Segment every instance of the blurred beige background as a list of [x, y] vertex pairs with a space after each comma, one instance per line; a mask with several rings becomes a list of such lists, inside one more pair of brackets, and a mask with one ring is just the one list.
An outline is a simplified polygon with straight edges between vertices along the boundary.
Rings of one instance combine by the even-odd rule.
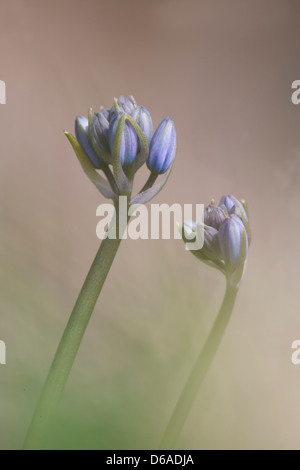
[[[299, 278], [300, 180], [300, 108], [291, 103], [291, 83], [300, 77], [299, 57], [300, 41], [298, 0], [186, 0], [51, 0], [0, 0], [0, 78], [7, 83], [7, 105], [0, 105], [1, 204], [0, 209], [0, 339], [7, 343], [7, 366], [0, 366], [0, 449], [20, 448], [35, 404], [66, 321], [99, 243], [96, 237], [96, 208], [103, 200], [84, 175], [62, 130], [73, 130], [75, 115], [86, 114], [89, 107], [110, 106], [114, 96], [131, 94], [151, 111], [155, 126], [167, 114], [175, 121], [178, 139], [176, 164], [168, 183], [155, 202], [206, 203], [227, 193], [248, 199], [253, 237], [247, 270], [230, 325], [216, 359], [183, 430], [177, 447], [189, 449], [299, 448], [300, 424], [300, 367], [291, 365], [291, 341], [300, 338]], [[118, 254], [85, 337], [58, 412], [56, 424], [48, 443], [49, 448], [156, 448], [177, 396], [218, 311], [224, 289], [224, 278], [186, 253], [180, 241], [148, 241], [124, 241]]]

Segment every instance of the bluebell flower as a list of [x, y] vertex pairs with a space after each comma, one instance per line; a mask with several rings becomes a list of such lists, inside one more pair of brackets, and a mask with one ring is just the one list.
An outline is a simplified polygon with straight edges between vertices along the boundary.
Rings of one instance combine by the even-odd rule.
[[[243, 204], [232, 195], [222, 197], [219, 206], [212, 204], [205, 207], [204, 214], [204, 244], [202, 249], [191, 251], [196, 257], [207, 264], [220, 270], [226, 277], [229, 283], [233, 286], [238, 287], [244, 274], [250, 241], [250, 231], [248, 219], [248, 214], [245, 208], [247, 204]], [[194, 222], [189, 222], [184, 224], [185, 229], [190, 239], [195, 232], [197, 224]], [[189, 241], [183, 236], [184, 242]]]
[[[75, 122], [75, 128], [76, 140], [70, 133], [65, 132], [85, 172], [105, 197], [111, 193], [115, 199], [120, 195], [132, 196], [133, 178], [136, 172], [146, 163], [151, 172], [146, 182], [138, 194], [131, 199], [132, 203], [144, 204], [154, 197], [163, 187], [168, 178], [170, 168], [174, 159], [176, 147], [176, 137], [174, 125], [170, 118], [166, 118], [161, 122], [153, 135], [153, 125], [150, 113], [144, 106], [138, 105], [133, 97], [120, 96], [118, 99], [114, 99], [114, 105], [110, 108], [105, 108], [101, 106], [100, 111], [93, 114], [90, 108], [88, 117], [78, 116]], [[89, 161], [95, 169], [102, 170], [106, 178], [91, 169]], [[156, 183], [158, 175], [165, 173], [161, 179]], [[84, 154], [88, 159], [83, 158]]]

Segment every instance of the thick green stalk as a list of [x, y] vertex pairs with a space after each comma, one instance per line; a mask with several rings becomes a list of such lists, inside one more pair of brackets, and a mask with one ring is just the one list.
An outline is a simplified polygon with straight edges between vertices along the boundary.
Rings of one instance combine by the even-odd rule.
[[[94, 308], [112, 264], [121, 241], [118, 237], [117, 231], [117, 239], [112, 239], [106, 238], [102, 242], [87, 276], [78, 297], [59, 345], [51, 367], [39, 401], [31, 422], [24, 445], [24, 450], [37, 449], [41, 449], [43, 445], [48, 427], [57, 405], [62, 394], [86, 329]], [[116, 219], [118, 222], [119, 211], [116, 207]]]
[[222, 339], [230, 318], [236, 297], [237, 292], [237, 288], [231, 286], [227, 283], [226, 292], [217, 318], [206, 342], [201, 352], [182, 391], [168, 424], [159, 449], [173, 449], [176, 445], [177, 440], [195, 399], [201, 384], [214, 358]]

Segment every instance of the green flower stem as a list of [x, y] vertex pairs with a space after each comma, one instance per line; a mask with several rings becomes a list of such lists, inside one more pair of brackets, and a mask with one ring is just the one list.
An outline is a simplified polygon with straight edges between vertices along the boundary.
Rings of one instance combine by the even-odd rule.
[[168, 424], [159, 449], [171, 449], [175, 447], [178, 438], [195, 399], [200, 386], [203, 381], [210, 366], [214, 358], [222, 339], [230, 318], [234, 305], [238, 289], [231, 286], [227, 282], [226, 292], [217, 318], [206, 342], [200, 354], [182, 391]]
[[158, 177], [158, 174], [151, 172], [147, 181], [143, 187], [140, 191], [140, 193], [144, 192], [145, 191], [153, 186], [155, 182]]
[[[110, 269], [121, 241], [121, 234], [119, 239], [117, 230], [117, 239], [112, 239], [106, 238], [102, 242], [87, 276], [80, 292], [56, 353], [45, 384], [38, 404], [35, 411], [25, 440], [24, 446], [24, 450], [41, 449], [43, 445], [48, 427], [57, 405], [62, 394], [82, 340], [84, 334], [98, 298]], [[118, 222], [119, 210], [116, 205], [116, 214], [117, 228], [118, 230]]]
[[107, 166], [103, 168], [103, 170], [106, 176], [113, 191], [117, 194], [118, 194], [118, 188], [114, 177], [112, 173], [112, 172], [108, 166]]

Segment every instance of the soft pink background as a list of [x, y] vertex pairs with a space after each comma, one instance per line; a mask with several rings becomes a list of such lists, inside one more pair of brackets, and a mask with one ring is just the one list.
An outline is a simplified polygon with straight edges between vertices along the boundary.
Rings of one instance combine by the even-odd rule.
[[[8, 364], [0, 367], [0, 448], [19, 447], [36, 398], [75, 298], [99, 243], [95, 234], [97, 205], [103, 200], [83, 173], [63, 133], [64, 128], [72, 131], [76, 114], [86, 114], [89, 107], [111, 106], [113, 96], [132, 94], [151, 111], [155, 126], [167, 114], [175, 121], [178, 139], [176, 163], [168, 184], [155, 202], [205, 203], [226, 193], [246, 198], [249, 204], [253, 238], [247, 270], [231, 323], [213, 368], [186, 424], [180, 443], [187, 448], [299, 448], [300, 418], [300, 368], [291, 364], [291, 342], [300, 338], [299, 284], [300, 244], [300, 108], [291, 103], [291, 82], [300, 78], [299, 55], [300, 48], [299, 7], [298, 0], [230, 0], [226, 2], [219, 0], [84, 0], [0, 0], [0, 78], [7, 84], [7, 104], [0, 106], [1, 203], [0, 212], [0, 338], [7, 343]], [[157, 420], [157, 442], [184, 380], [217, 312], [224, 288], [222, 277], [186, 253], [180, 241], [128, 241], [123, 243], [84, 341], [66, 392], [76, 394], [78, 382], [82, 376], [88, 390], [94, 377], [103, 374], [113, 382], [124, 367], [128, 367], [127, 380], [135, 383], [146, 376], [147, 359], [132, 372], [131, 365], [136, 356], [129, 347], [137, 341], [148, 344], [147, 360], [154, 355], [163, 378], [169, 372], [167, 389], [157, 383], [157, 397], [165, 394], [163, 403], [151, 401], [151, 393], [144, 398]], [[204, 298], [208, 308], [197, 311]], [[123, 393], [115, 386], [116, 398]], [[115, 330], [121, 327], [117, 341]], [[135, 447], [134, 439], [127, 446]]]

